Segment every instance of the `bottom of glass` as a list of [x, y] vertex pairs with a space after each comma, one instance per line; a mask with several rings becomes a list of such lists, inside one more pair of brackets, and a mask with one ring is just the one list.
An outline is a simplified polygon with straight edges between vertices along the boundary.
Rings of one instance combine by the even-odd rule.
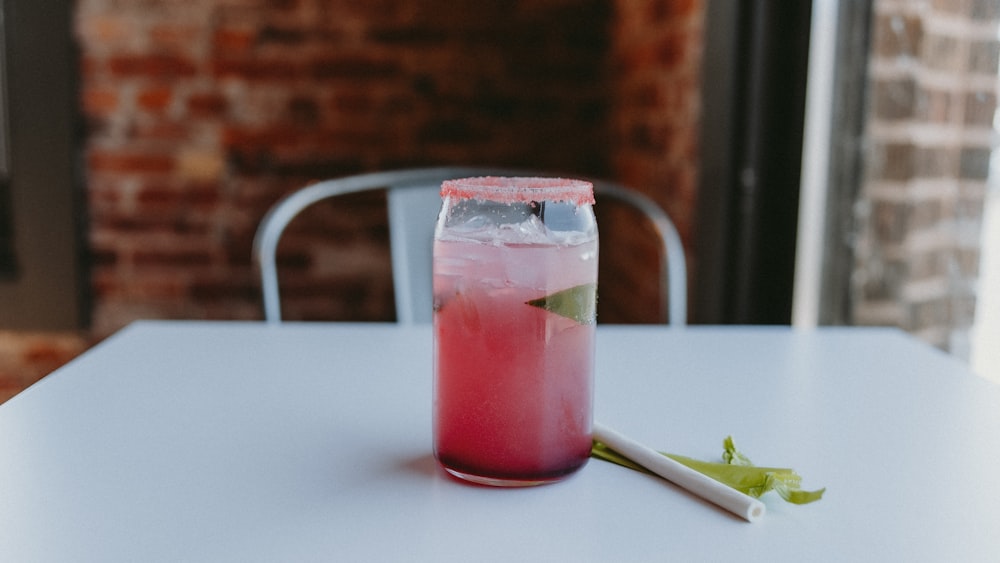
[[487, 475], [461, 470], [439, 460], [441, 467], [451, 475], [461, 480], [476, 484], [497, 487], [530, 487], [559, 482], [567, 478], [580, 469], [586, 462], [588, 458], [584, 458], [580, 463], [574, 464], [562, 471], [539, 475]]
[[562, 475], [558, 477], [541, 479], [517, 479], [489, 477], [466, 473], [447, 467], [443, 467], [448, 473], [462, 480], [482, 485], [497, 487], [526, 487], [537, 486], [556, 482], [565, 479], [569, 475]]

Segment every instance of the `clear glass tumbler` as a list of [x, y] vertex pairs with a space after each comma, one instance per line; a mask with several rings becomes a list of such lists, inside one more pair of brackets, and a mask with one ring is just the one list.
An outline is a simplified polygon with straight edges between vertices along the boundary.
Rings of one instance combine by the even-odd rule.
[[476, 483], [499, 486], [526, 486], [558, 481], [585, 465], [591, 448], [598, 236], [593, 210], [593, 188], [589, 182], [565, 179], [484, 177], [447, 181], [442, 186], [443, 205], [436, 225], [433, 262], [435, 358], [434, 403], [434, 448], [437, 461], [452, 475]]

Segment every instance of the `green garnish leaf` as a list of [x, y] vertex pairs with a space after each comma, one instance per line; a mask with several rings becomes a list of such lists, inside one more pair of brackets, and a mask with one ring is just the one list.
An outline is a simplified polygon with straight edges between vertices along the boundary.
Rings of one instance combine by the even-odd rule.
[[[773, 490], [786, 501], [795, 504], [807, 504], [821, 499], [825, 488], [814, 491], [801, 490], [800, 486], [802, 478], [793, 469], [754, 466], [747, 456], [737, 450], [731, 436], [724, 440], [723, 462], [707, 462], [664, 452], [660, 453], [684, 465], [750, 496], [758, 498], [767, 492]], [[591, 456], [639, 471], [651, 473], [646, 469], [597, 440], [593, 442]]]
[[550, 312], [572, 319], [581, 324], [590, 324], [596, 322], [596, 283], [588, 283], [579, 285], [528, 301], [526, 304], [544, 309]]

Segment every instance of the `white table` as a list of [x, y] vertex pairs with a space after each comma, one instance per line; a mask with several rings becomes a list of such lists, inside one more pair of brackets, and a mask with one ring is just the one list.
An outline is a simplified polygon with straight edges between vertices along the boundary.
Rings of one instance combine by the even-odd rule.
[[807, 506], [786, 505], [773, 492], [764, 497], [769, 512], [761, 522], [750, 524], [657, 479], [595, 459], [568, 481], [543, 487], [510, 490], [468, 486], [444, 476], [430, 456], [431, 329], [371, 325], [146, 322], [134, 324], [0, 407], [0, 559], [7, 561], [560, 561], [996, 561], [1000, 554], [1000, 387], [971, 374], [962, 364], [892, 329], [687, 328], [600, 326], [596, 412], [602, 422], [660, 449], [716, 461], [727, 433], [757, 464], [793, 467], [805, 477], [804, 488], [828, 487], [824, 500]]

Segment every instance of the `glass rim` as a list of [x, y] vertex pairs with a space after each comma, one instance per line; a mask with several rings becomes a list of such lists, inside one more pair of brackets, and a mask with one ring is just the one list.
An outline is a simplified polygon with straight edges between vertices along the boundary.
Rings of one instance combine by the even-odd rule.
[[510, 177], [484, 176], [447, 180], [443, 182], [441, 188], [441, 196], [492, 201], [502, 203], [526, 203], [542, 201], [565, 201], [577, 205], [594, 204], [593, 183], [582, 180], [552, 177]]

